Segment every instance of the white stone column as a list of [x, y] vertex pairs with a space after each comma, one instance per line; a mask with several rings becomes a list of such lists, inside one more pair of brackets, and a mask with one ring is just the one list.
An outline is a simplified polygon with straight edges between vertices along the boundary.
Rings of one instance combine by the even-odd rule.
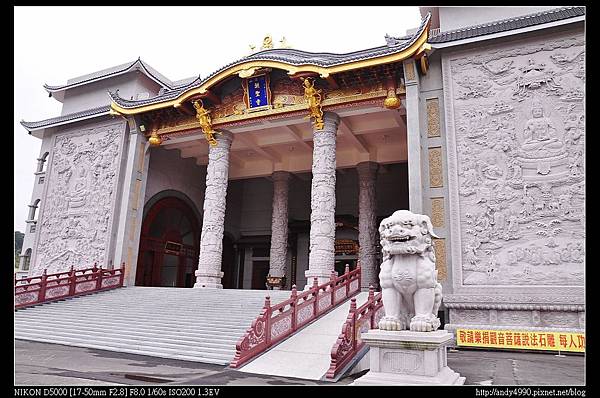
[[336, 135], [339, 122], [339, 116], [331, 112], [324, 112], [324, 128], [320, 130], [313, 130], [313, 140], [314, 144], [312, 166], [311, 203], [311, 214], [309, 268], [305, 273], [307, 280], [307, 286], [311, 285], [314, 277], [318, 278], [319, 284], [328, 281], [334, 268], [335, 216], [336, 199], [335, 195], [336, 175]]
[[224, 224], [226, 204], [226, 196], [228, 183], [229, 153], [234, 134], [227, 131], [221, 131], [214, 135], [217, 141], [217, 146], [209, 146], [209, 160], [207, 168], [206, 185], [203, 209], [203, 222], [201, 236], [198, 270], [195, 272], [196, 278], [195, 288], [222, 288], [221, 279], [224, 274], [221, 270], [222, 252], [222, 243], [224, 232]]
[[409, 204], [409, 210], [415, 213], [423, 213], [423, 192], [421, 171], [422, 169], [421, 157], [422, 150], [420, 125], [419, 102], [419, 78], [414, 60], [406, 60], [403, 65], [405, 79], [406, 97], [407, 138], [408, 160]]
[[377, 238], [376, 210], [377, 206], [375, 185], [377, 176], [378, 164], [374, 162], [362, 162], [357, 165], [359, 184], [359, 257], [361, 268], [361, 288], [368, 289], [371, 284], [376, 287], [378, 284], [378, 276], [376, 272]]
[[268, 283], [276, 290], [283, 288], [286, 271], [287, 242], [288, 234], [288, 197], [290, 173], [285, 171], [277, 171], [272, 174], [274, 188], [273, 193], [272, 218], [270, 254], [270, 264], [269, 275], [273, 283]]

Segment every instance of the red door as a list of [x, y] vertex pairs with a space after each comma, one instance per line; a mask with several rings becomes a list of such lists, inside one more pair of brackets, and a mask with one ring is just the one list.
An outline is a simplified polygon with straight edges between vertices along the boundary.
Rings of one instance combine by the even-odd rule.
[[136, 276], [136, 286], [193, 287], [193, 273], [197, 267], [199, 246], [199, 234], [200, 224], [192, 209], [183, 201], [174, 197], [167, 197], [156, 202], [148, 212], [143, 222], [142, 229]]

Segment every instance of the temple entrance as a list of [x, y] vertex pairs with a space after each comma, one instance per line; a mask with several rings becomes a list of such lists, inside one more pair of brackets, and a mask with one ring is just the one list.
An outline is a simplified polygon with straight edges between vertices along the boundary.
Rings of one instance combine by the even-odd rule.
[[197, 268], [199, 251], [200, 223], [193, 211], [183, 200], [173, 197], [167, 197], [156, 202], [148, 212], [143, 222], [141, 236], [136, 278], [136, 286], [175, 287], [192, 287], [195, 279], [194, 272]]

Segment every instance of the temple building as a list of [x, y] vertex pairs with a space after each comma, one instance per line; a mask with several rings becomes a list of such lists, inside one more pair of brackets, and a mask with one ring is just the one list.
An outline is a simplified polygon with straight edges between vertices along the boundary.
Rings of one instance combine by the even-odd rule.
[[321, 282], [361, 263], [362, 289], [377, 285], [381, 251], [378, 232], [379, 221], [401, 208], [430, 216], [437, 237], [434, 241], [438, 279], [443, 284], [445, 329], [478, 328], [582, 331], [585, 327], [585, 90], [585, 7], [421, 7], [422, 22], [404, 35], [382, 37], [375, 47], [344, 54], [307, 52], [300, 49], [273, 46], [270, 36], [256, 52], [221, 67], [208, 76], [171, 81], [141, 59], [44, 87], [51, 97], [63, 104], [61, 116], [34, 122], [22, 121], [23, 128], [42, 141], [20, 264], [21, 271], [35, 275], [98, 265], [108, 269], [125, 263], [125, 285], [216, 289], [302, 289], [316, 278]]

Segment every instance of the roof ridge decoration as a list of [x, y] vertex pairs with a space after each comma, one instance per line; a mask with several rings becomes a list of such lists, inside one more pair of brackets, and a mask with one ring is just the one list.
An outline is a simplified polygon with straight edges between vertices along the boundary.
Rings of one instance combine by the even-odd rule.
[[178, 88], [147, 100], [128, 100], [120, 97], [114, 93], [109, 93], [112, 99], [111, 108], [116, 112], [123, 114], [136, 114], [156, 109], [166, 108], [172, 106], [177, 108], [190, 99], [207, 93], [209, 89], [221, 81], [231, 76], [248, 74], [250, 70], [264, 67], [276, 68], [286, 70], [290, 76], [305, 72], [313, 72], [326, 79], [329, 75], [344, 71], [399, 61], [422, 54], [427, 48], [427, 41], [431, 15], [429, 12], [422, 20], [419, 27], [410, 39], [399, 45], [391, 47], [387, 45], [342, 54], [324, 53], [315, 53], [288, 48], [266, 49], [232, 62], [218, 69], [203, 79], [191, 84], [184, 88]]

